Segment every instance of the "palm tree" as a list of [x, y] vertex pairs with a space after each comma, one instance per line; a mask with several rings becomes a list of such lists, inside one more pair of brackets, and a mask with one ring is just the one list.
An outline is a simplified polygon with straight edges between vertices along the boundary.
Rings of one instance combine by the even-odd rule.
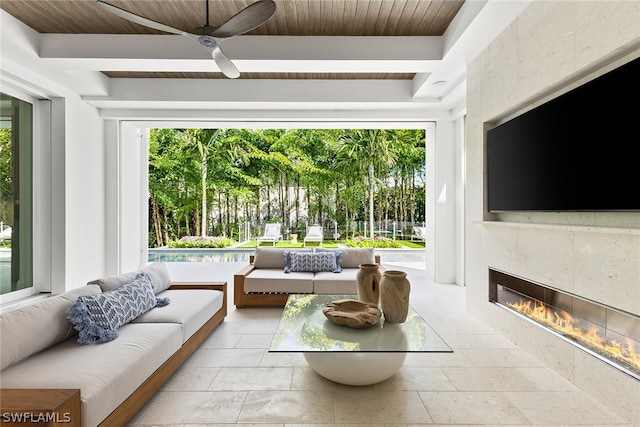
[[339, 162], [350, 162], [353, 169], [357, 174], [366, 180], [368, 189], [368, 201], [369, 233], [372, 238], [374, 234], [374, 210], [375, 178], [376, 174], [385, 171], [396, 162], [397, 157], [397, 153], [392, 142], [392, 133], [386, 130], [374, 129], [359, 129], [346, 131], [340, 141], [340, 145], [338, 149], [338, 154]]

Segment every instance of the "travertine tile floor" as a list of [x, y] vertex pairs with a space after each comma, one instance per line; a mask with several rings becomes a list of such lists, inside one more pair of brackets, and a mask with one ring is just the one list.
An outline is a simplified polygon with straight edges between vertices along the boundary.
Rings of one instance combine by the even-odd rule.
[[168, 426], [180, 427], [250, 425], [276, 427], [344, 425], [349, 426], [413, 426], [422, 425], [497, 426], [534, 425], [557, 426], [593, 425], [604, 426], [632, 426], [631, 421], [625, 420], [539, 362], [506, 338], [465, 312], [465, 287], [436, 284], [428, 280], [425, 271], [401, 265], [386, 266], [407, 271], [412, 284], [411, 304], [454, 350], [453, 354], [410, 354], [400, 372], [385, 382], [370, 386], [354, 387], [336, 384], [319, 376], [309, 369], [301, 354], [269, 354], [268, 349], [281, 313], [280, 308], [251, 308], [236, 310], [232, 303], [232, 274], [242, 266], [224, 262], [224, 268], [217, 269], [218, 279], [229, 282], [229, 313], [226, 319], [131, 422], [129, 427]]

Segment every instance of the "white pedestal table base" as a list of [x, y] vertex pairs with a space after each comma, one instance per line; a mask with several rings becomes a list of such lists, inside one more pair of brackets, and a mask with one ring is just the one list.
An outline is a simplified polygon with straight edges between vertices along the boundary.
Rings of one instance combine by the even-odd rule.
[[406, 352], [303, 352], [304, 356], [311, 368], [320, 375], [334, 382], [349, 385], [359, 386], [375, 384], [383, 381], [394, 375], [402, 366], [406, 358]]

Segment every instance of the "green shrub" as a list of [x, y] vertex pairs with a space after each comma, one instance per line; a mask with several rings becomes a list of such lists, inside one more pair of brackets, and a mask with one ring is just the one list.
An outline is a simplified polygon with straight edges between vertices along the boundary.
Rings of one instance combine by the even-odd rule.
[[237, 242], [229, 238], [223, 237], [201, 236], [185, 236], [177, 241], [170, 241], [168, 245], [171, 248], [222, 248], [231, 246]]
[[345, 240], [345, 244], [349, 247], [362, 247], [385, 248], [401, 248], [401, 243], [395, 240], [386, 237], [382, 237], [376, 236], [372, 238], [367, 238], [360, 236], [353, 237], [355, 238]]

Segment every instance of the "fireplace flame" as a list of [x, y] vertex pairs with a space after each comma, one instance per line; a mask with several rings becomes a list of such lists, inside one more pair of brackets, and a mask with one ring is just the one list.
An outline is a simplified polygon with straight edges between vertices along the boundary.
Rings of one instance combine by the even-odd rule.
[[524, 300], [519, 302], [506, 302], [505, 305], [531, 319], [548, 327], [598, 353], [640, 372], [640, 355], [633, 340], [628, 337], [625, 344], [613, 340], [609, 341], [600, 335], [600, 330], [596, 327], [591, 327], [587, 329], [580, 327], [579, 321], [566, 311], [552, 308], [537, 300]]

